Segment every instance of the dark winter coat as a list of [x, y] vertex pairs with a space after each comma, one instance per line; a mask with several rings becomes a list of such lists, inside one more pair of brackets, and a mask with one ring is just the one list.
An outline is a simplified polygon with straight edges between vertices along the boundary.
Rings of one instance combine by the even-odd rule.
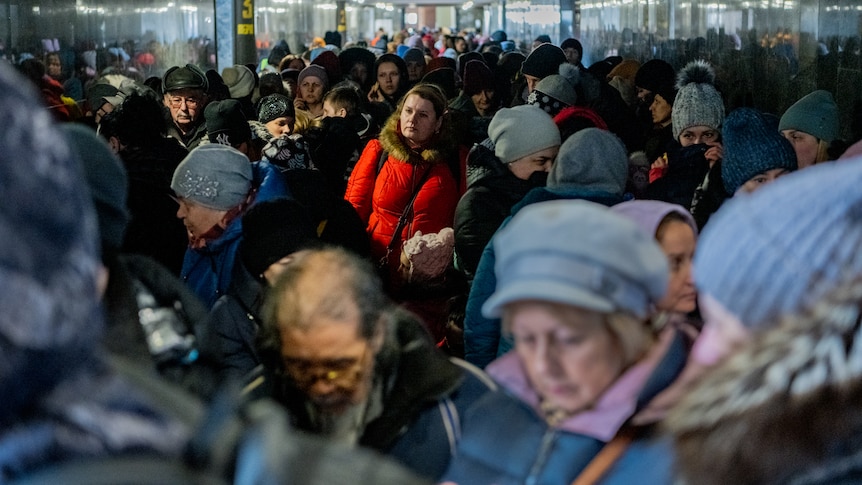
[[[502, 338], [500, 319], [490, 319], [483, 316], [481, 310], [484, 303], [494, 293], [496, 286], [496, 275], [494, 271], [496, 259], [492, 238], [483, 251], [471, 288], [467, 304], [464, 325], [465, 359], [478, 367], [483, 368], [494, 359], [512, 348], [511, 340]], [[557, 191], [547, 188], [536, 188], [527, 193], [523, 200], [512, 208], [512, 214], [500, 224], [501, 230], [519, 210], [528, 205], [549, 200], [568, 199], [582, 199], [610, 206], [623, 202], [623, 197], [605, 192], [578, 190]]]
[[260, 362], [255, 343], [257, 331], [261, 324], [260, 317], [263, 303], [264, 291], [263, 284], [248, 272], [241, 260], [235, 263], [233, 278], [226, 295], [218, 299], [209, 315], [205, 328], [205, 337], [201, 339], [202, 351], [211, 357], [216, 364], [221, 380], [246, 378]]
[[536, 187], [534, 183], [517, 177], [494, 155], [494, 151], [482, 145], [475, 145], [468, 156], [468, 172], [480, 172], [460, 200], [456, 208], [454, 225], [455, 237], [455, 250], [458, 268], [470, 278], [475, 274], [483, 251], [500, 225], [511, 213], [512, 207], [518, 202], [532, 189]]
[[122, 252], [148, 255], [165, 266], [175, 275], [179, 275], [187, 242], [186, 230], [181, 220], [176, 217], [177, 205], [170, 197], [172, 193], [170, 186], [172, 176], [177, 166], [188, 153], [175, 139], [165, 138], [152, 145], [121, 150], [119, 154], [127, 171], [129, 182], [128, 200], [127, 204], [130, 216], [122, 248]]
[[644, 199], [662, 201], [677, 204], [687, 208], [691, 206], [695, 191], [704, 179], [709, 169], [709, 162], [705, 159], [704, 154], [710, 147], [705, 144], [700, 144], [683, 147], [676, 144], [677, 148], [668, 152], [668, 163], [666, 173], [660, 178], [648, 185]]

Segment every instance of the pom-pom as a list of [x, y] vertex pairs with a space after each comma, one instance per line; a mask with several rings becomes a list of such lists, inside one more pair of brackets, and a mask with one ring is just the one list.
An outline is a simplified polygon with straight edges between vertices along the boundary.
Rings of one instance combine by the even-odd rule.
[[676, 89], [679, 90], [685, 86], [692, 83], [705, 83], [714, 85], [715, 81], [715, 72], [712, 66], [706, 60], [697, 60], [688, 63], [679, 73], [677, 79]]
[[566, 79], [572, 86], [577, 86], [580, 81], [580, 72], [577, 66], [566, 62], [559, 66], [559, 75]]

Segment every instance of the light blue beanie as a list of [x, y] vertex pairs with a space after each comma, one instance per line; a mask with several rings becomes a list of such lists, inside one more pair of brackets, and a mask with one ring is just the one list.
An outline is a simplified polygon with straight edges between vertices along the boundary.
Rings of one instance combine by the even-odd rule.
[[669, 274], [667, 258], [652, 237], [631, 221], [610, 211], [607, 207], [589, 201], [564, 199], [530, 204], [518, 212], [509, 223], [494, 236], [493, 243], [496, 256], [495, 271], [497, 282], [495, 293], [483, 304], [482, 312], [487, 318], [499, 317], [504, 306], [517, 301], [536, 300], [560, 303], [604, 313], [623, 312], [643, 319], [647, 316], [651, 305], [663, 297], [667, 289]]
[[850, 160], [815, 166], [786, 176], [750, 194], [742, 194], [731, 199], [711, 218], [699, 240], [694, 266], [695, 284], [701, 291], [711, 295], [749, 327], [762, 327], [774, 324], [779, 316], [798, 312], [811, 306], [839, 283], [862, 276], [862, 177], [862, 156]]
[[586, 128], [575, 133], [563, 142], [555, 162], [552, 166], [548, 177], [547, 188], [552, 191], [565, 190], [577, 190], [596, 191], [619, 195], [624, 193], [628, 175], [628, 158], [625, 147], [617, 136], [608, 131], [597, 128]]

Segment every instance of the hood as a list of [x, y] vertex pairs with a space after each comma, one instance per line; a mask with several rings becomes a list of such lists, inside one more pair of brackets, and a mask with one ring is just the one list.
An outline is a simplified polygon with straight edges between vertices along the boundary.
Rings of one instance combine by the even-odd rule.
[[[826, 298], [806, 314], [786, 319], [771, 329], [756, 336], [750, 344], [715, 368], [693, 388], [668, 417], [664, 425], [676, 444], [680, 471], [685, 482], [702, 484], [739, 483], [833, 483], [835, 477], [824, 480], [825, 472], [837, 470], [831, 465], [858, 458], [862, 433], [862, 411], [858, 405], [862, 390], [862, 311], [859, 306], [862, 296], [862, 280], [857, 279]], [[800, 479], [817, 474], [822, 477], [818, 480]]]
[[409, 148], [400, 133], [400, 117], [397, 112], [390, 116], [380, 133], [379, 140], [383, 148], [389, 155], [398, 160], [416, 164], [444, 162], [448, 157], [456, 154], [457, 145], [453, 136], [448, 118], [444, 118], [439, 134], [429, 142], [428, 147], [418, 151]]

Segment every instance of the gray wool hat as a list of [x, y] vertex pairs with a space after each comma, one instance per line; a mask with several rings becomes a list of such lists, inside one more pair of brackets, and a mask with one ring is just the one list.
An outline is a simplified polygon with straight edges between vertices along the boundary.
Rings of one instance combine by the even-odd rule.
[[625, 147], [616, 135], [598, 128], [586, 128], [570, 136], [562, 145], [548, 177], [547, 186], [548, 190], [570, 189], [574, 188], [592, 191], [599, 191], [619, 195], [624, 193], [628, 175], [628, 159]]
[[551, 147], [560, 145], [561, 141], [560, 132], [549, 115], [537, 107], [530, 105], [521, 105], [511, 108], [503, 108], [495, 114], [488, 127], [488, 134], [495, 146], [494, 154], [505, 163], [511, 163], [526, 156]]
[[531, 104], [539, 107], [552, 116], [556, 115], [563, 109], [569, 106], [574, 106], [577, 101], [577, 95], [574, 87], [579, 83], [580, 77], [580, 73], [577, 67], [568, 63], [560, 64], [559, 70], [559, 74], [554, 74], [546, 77], [538, 82], [533, 92], [529, 94], [527, 102]]
[[862, 156], [843, 161], [819, 165], [788, 175], [752, 193], [732, 198], [711, 218], [699, 241], [694, 263], [694, 276], [697, 287], [714, 298], [749, 327], [761, 327], [774, 323], [777, 317], [807, 309], [840, 283], [859, 279], [862, 274], [862, 209]]
[[497, 282], [496, 290], [483, 306], [482, 311], [487, 318], [499, 317], [507, 304], [524, 300], [540, 300], [570, 305], [604, 313], [623, 312], [642, 318], [648, 315], [650, 305], [663, 297], [667, 289], [669, 274], [667, 259], [653, 238], [631, 221], [610, 211], [607, 207], [583, 200], [555, 200], [528, 205], [518, 212], [508, 224], [495, 235], [493, 243], [496, 256], [495, 271]]
[[236, 149], [226, 145], [212, 143], [199, 146], [191, 151], [175, 170], [170, 187], [178, 196], [189, 199], [198, 204], [216, 210], [228, 210], [238, 206], [246, 199], [252, 187], [252, 167], [247, 157]]
[[678, 140], [680, 135], [685, 129], [695, 126], [706, 126], [719, 131], [724, 119], [725, 111], [723, 99], [714, 86], [715, 78], [715, 71], [708, 62], [701, 60], [689, 62], [678, 74], [677, 83], [677, 93], [672, 105], [672, 128], [674, 139]]
[[255, 79], [254, 75], [249, 68], [243, 65], [235, 65], [223, 69], [221, 76], [230, 93], [231, 98], [236, 99], [243, 98], [252, 94], [255, 87]]

